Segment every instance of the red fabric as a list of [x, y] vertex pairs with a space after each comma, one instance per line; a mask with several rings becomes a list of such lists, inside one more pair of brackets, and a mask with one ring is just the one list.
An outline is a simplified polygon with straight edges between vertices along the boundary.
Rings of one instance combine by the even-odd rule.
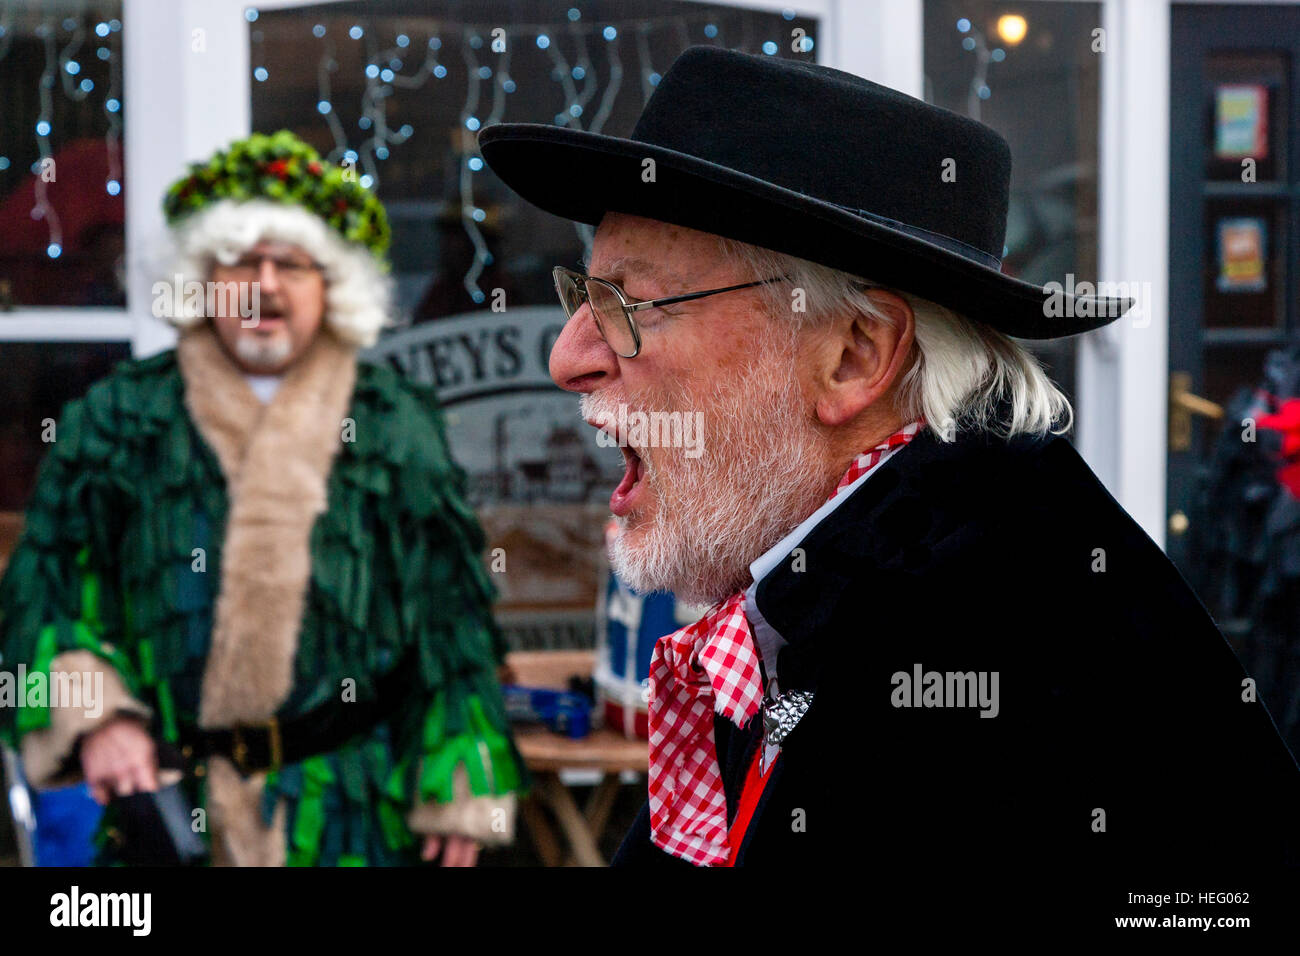
[[832, 500], [843, 490], [876, 465], [884, 454], [891, 449], [905, 445], [910, 442], [924, 425], [925, 421], [923, 416], [892, 435], [883, 443], [857, 456], [827, 500]]
[[[662, 638], [656, 644], [650, 668], [648, 792], [653, 843], [666, 852], [696, 865], [725, 864], [733, 854], [728, 834], [725, 794], [712, 730], [715, 711], [742, 728], [758, 711], [763, 697], [759, 660], [744, 611], [744, 593], [739, 592], [719, 602], [695, 623]], [[922, 419], [911, 423], [854, 460], [828, 500], [876, 465], [891, 449], [907, 444], [925, 423]]]
[[651, 694], [649, 713], [649, 805], [654, 843], [669, 853], [700, 866], [724, 862], [728, 856], [725, 796], [713, 736], [713, 715], [716, 710], [741, 727], [758, 711], [762, 698], [758, 656], [750, 639], [748, 624], [743, 612], [744, 593], [736, 593], [710, 610], [697, 622], [663, 638], [656, 644], [650, 670]]
[[1275, 414], [1260, 416], [1258, 420], [1259, 427], [1281, 432], [1283, 437], [1282, 455], [1285, 462], [1277, 473], [1278, 479], [1290, 492], [1295, 498], [1300, 498], [1300, 461], [1296, 460], [1300, 453], [1300, 399], [1293, 398], [1283, 401]]
[[728, 841], [731, 849], [726, 865], [733, 868], [759, 800], [776, 763], [775, 758], [765, 771], [760, 770], [764, 743], [760, 741], [746, 776], [736, 814], [728, 834]]

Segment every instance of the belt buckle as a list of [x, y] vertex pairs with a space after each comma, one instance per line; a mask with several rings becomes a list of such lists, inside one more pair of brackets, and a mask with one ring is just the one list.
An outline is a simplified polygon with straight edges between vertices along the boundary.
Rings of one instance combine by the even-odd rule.
[[265, 724], [249, 726], [248, 729], [264, 730], [268, 736], [270, 754], [268, 767], [260, 768], [250, 766], [248, 762], [249, 755], [248, 748], [242, 733], [245, 725], [235, 724], [232, 729], [233, 740], [231, 757], [238, 769], [246, 776], [255, 772], [280, 770], [282, 762], [282, 739], [278, 719], [273, 715]]
[[253, 771], [247, 766], [248, 754], [248, 749], [242, 735], [242, 726], [236, 723], [232, 728], [232, 736], [233, 740], [231, 757], [238, 770], [246, 776]]

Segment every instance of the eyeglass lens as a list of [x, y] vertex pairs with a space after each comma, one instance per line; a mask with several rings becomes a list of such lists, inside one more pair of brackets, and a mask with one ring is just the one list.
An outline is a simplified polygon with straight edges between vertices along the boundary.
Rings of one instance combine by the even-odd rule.
[[572, 317], [586, 300], [590, 304], [597, 327], [602, 336], [614, 351], [625, 358], [637, 353], [635, 338], [627, 315], [618, 296], [611, 287], [596, 281], [585, 281], [568, 273], [556, 270], [555, 281], [558, 295], [568, 317]]
[[247, 255], [236, 261], [230, 268], [234, 272], [242, 274], [253, 275], [260, 273], [263, 261], [267, 260], [271, 261], [277, 273], [293, 278], [303, 277], [316, 269], [315, 264], [292, 259], [268, 255], [259, 256], [255, 255]]

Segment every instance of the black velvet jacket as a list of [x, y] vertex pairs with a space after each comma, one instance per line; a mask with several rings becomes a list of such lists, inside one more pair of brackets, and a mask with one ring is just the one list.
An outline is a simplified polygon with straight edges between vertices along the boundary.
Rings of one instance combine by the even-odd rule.
[[[1113, 499], [1067, 441], [1059, 437], [1000, 439], [971, 432], [946, 445], [925, 431], [887, 462], [803, 540], [805, 571], [788, 558], [759, 583], [756, 604], [787, 644], [777, 657], [781, 688], [814, 690], [814, 704], [786, 741], [739, 857], [740, 866], [858, 864], [883, 874], [961, 871], [977, 877], [1071, 883], [1085, 873], [1109, 873], [1133, 884], [1141, 873], [1257, 876], [1297, 862], [1300, 773], [1262, 701], [1250, 701], [1245, 673], [1203, 606], [1162, 551]], [[901, 707], [896, 673], [913, 674], [917, 664], [925, 671], [998, 673], [997, 716], [981, 717], [979, 707]], [[717, 717], [716, 734], [731, 818], [760, 729], [757, 717], [742, 731]], [[615, 865], [687, 865], [652, 846], [645, 807], [615, 859]]]

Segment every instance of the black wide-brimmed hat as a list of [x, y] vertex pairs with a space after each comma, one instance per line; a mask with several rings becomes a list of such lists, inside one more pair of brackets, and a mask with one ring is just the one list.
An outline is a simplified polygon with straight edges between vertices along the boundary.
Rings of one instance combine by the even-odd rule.
[[1005, 139], [983, 124], [847, 73], [814, 64], [744, 54], [712, 47], [686, 49], [662, 78], [628, 139], [542, 124], [501, 124], [485, 128], [478, 137], [483, 158], [508, 186], [542, 210], [594, 226], [610, 210], [693, 228], [803, 258], [921, 296], [1018, 338], [1047, 339], [1089, 331], [1113, 321], [1132, 305], [1132, 299], [1069, 295], [1074, 283], [1061, 276], [1062, 290], [1050, 292], [1000, 272], [1009, 198], [1011, 155]]

